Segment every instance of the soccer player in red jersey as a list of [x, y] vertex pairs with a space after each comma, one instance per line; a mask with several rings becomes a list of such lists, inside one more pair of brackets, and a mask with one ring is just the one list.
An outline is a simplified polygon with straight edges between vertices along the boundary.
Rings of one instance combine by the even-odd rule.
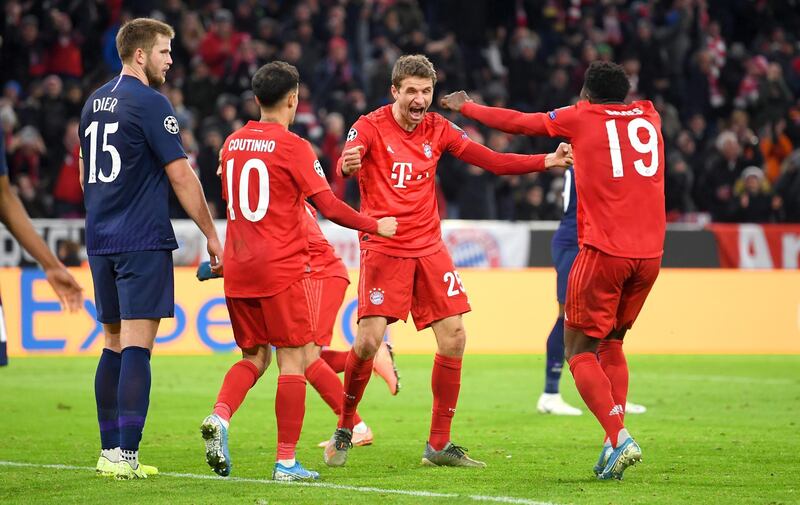
[[587, 70], [580, 100], [576, 105], [544, 113], [526, 114], [511, 110], [481, 106], [471, 102], [464, 92], [453, 93], [442, 100], [442, 106], [457, 111], [488, 126], [511, 133], [568, 138], [573, 145], [575, 178], [578, 200], [577, 218], [580, 250], [569, 275], [565, 320], [565, 353], [579, 393], [605, 430], [606, 438], [595, 472], [600, 479], [621, 478], [625, 469], [641, 459], [641, 450], [623, 425], [628, 387], [628, 368], [622, 348], [624, 336], [636, 319], [659, 273], [666, 225], [664, 201], [664, 148], [660, 117], [651, 102], [646, 100], [624, 103], [631, 85], [621, 66], [606, 62], [593, 62]]
[[223, 194], [227, 202], [227, 229], [225, 254], [224, 289], [235, 340], [244, 357], [227, 372], [212, 414], [203, 421], [201, 431], [206, 442], [206, 460], [219, 475], [229, 475], [231, 467], [227, 444], [229, 421], [250, 389], [265, 370], [270, 360], [270, 345], [275, 346], [279, 370], [275, 405], [278, 439], [277, 456], [272, 478], [284, 481], [318, 479], [319, 473], [307, 470], [295, 459], [295, 447], [301, 431], [305, 406], [305, 357], [312, 347], [319, 313], [314, 294], [320, 290], [320, 283], [311, 277], [305, 197], [309, 197], [326, 216], [338, 224], [382, 237], [394, 236], [398, 223], [394, 217], [375, 218], [359, 214], [333, 196], [320, 165], [309, 143], [288, 130], [297, 109], [299, 76], [296, 68], [284, 62], [272, 62], [260, 68], [253, 77], [252, 89], [261, 108], [261, 121], [251, 121], [226, 139], [221, 152]]
[[358, 119], [350, 130], [337, 168], [345, 177], [357, 173], [361, 196], [361, 211], [370, 216], [396, 215], [398, 220], [398, 233], [391, 242], [368, 232], [360, 234], [361, 253], [359, 287], [358, 328], [355, 342], [348, 356], [345, 371], [344, 404], [337, 428], [323, 454], [324, 460], [329, 466], [344, 466], [351, 441], [355, 412], [370, 377], [373, 360], [388, 324], [406, 319], [410, 310], [417, 329], [432, 328], [438, 342], [432, 376], [433, 406], [430, 434], [422, 459], [423, 464], [482, 467], [484, 463], [469, 458], [463, 449], [450, 441], [450, 428], [460, 389], [461, 368], [466, 336], [461, 315], [469, 311], [470, 307], [461, 279], [442, 240], [435, 190], [435, 179], [438, 160], [445, 151], [468, 163], [504, 174], [527, 172], [570, 164], [571, 154], [567, 147], [547, 155], [500, 154], [470, 140], [464, 131], [438, 114], [429, 112], [436, 76], [433, 66], [423, 55], [407, 55], [398, 59], [393, 69], [391, 90], [395, 101]]

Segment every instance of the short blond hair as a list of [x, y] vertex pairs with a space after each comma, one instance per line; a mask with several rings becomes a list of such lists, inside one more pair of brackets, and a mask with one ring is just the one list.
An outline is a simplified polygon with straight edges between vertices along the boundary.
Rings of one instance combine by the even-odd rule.
[[120, 29], [116, 37], [116, 45], [120, 58], [124, 64], [129, 62], [135, 53], [136, 49], [141, 48], [145, 53], [149, 53], [155, 45], [157, 39], [157, 35], [162, 35], [172, 39], [175, 35], [174, 29], [169, 25], [156, 19], [148, 18], [136, 18], [125, 23]]
[[403, 80], [408, 77], [428, 78], [432, 80], [432, 84], [436, 85], [436, 73], [433, 64], [425, 55], [419, 54], [401, 56], [394, 65], [392, 72], [392, 84], [399, 89]]

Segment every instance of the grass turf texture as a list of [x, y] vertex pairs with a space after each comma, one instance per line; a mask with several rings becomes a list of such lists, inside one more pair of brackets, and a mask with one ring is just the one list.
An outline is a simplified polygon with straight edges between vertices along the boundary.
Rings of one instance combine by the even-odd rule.
[[[398, 356], [404, 390], [392, 398], [380, 378], [373, 376], [359, 411], [375, 433], [374, 446], [352, 449], [346, 468], [327, 468], [315, 443], [329, 437], [336, 424], [334, 416], [309, 385], [305, 423], [297, 454], [304, 466], [320, 471], [323, 483], [384, 489], [365, 491], [230, 480], [205, 480], [163, 475], [143, 481], [122, 482], [96, 477], [89, 469], [95, 464], [99, 448], [93, 391], [95, 358], [20, 358], [0, 372], [3, 412], [0, 461], [72, 465], [88, 469], [58, 469], [0, 465], [0, 503], [252, 503], [257, 504], [478, 503], [469, 496], [510, 497], [557, 504], [662, 503], [747, 503], [776, 504], [800, 503], [800, 439], [797, 428], [800, 423], [800, 356], [631, 356], [632, 373], [631, 398], [648, 406], [648, 414], [628, 417], [627, 425], [643, 448], [644, 462], [628, 471], [624, 481], [600, 482], [591, 473], [603, 435], [590, 413], [574, 418], [537, 415], [535, 405], [543, 379], [543, 356], [470, 356], [466, 357], [460, 399], [453, 432], [455, 442], [468, 446], [473, 456], [488, 463], [488, 469], [423, 468], [419, 465], [428, 429], [430, 404], [430, 356]], [[154, 385], [141, 454], [143, 462], [158, 466], [162, 472], [209, 475], [198, 427], [210, 410], [225, 371], [237, 358], [231, 354], [205, 357], [154, 357], [152, 364]], [[276, 440], [273, 408], [276, 368], [270, 368], [233, 419], [230, 435], [235, 478], [266, 479], [271, 474]], [[566, 400], [583, 408], [566, 368], [561, 387]], [[410, 490], [458, 495], [449, 497], [398, 495], [384, 490]]]

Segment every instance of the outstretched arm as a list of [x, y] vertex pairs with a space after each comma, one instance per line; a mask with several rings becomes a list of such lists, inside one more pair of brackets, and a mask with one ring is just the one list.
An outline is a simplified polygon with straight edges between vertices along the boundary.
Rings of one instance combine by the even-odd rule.
[[555, 152], [547, 154], [525, 155], [509, 153], [498, 153], [474, 141], [469, 141], [466, 147], [457, 157], [463, 161], [483, 168], [497, 175], [512, 175], [543, 171], [555, 167], [566, 167], [573, 163], [571, 145], [562, 142]]
[[531, 136], [554, 136], [547, 130], [546, 121], [547, 115], [543, 113], [524, 113], [509, 109], [479, 105], [472, 101], [464, 91], [458, 91], [450, 94], [441, 99], [440, 104], [444, 108], [460, 112], [466, 117], [474, 120], [494, 129], [513, 134], [521, 134]]
[[64, 266], [53, 254], [34, 228], [23, 205], [11, 189], [8, 177], [3, 174], [0, 178], [0, 219], [24, 249], [30, 253], [42, 267], [46, 274], [47, 279], [53, 288], [64, 307], [73, 312], [81, 308], [83, 299], [82, 288]]
[[333, 194], [331, 190], [325, 190], [312, 195], [310, 198], [319, 211], [327, 218], [335, 223], [345, 227], [358, 230], [367, 233], [376, 233], [385, 237], [390, 237], [395, 234], [397, 227], [397, 220], [393, 217], [387, 217], [376, 219], [362, 214], [356, 211], [340, 200]]

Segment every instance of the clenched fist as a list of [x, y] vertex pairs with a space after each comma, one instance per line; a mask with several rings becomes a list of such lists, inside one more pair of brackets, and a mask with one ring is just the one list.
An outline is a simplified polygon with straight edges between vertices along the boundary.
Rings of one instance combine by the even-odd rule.
[[365, 148], [359, 145], [346, 150], [342, 153], [342, 172], [345, 176], [349, 176], [361, 168], [361, 151]]
[[377, 220], [378, 224], [378, 230], [377, 232], [380, 236], [389, 238], [395, 235], [398, 226], [397, 221], [395, 217], [385, 217]]

